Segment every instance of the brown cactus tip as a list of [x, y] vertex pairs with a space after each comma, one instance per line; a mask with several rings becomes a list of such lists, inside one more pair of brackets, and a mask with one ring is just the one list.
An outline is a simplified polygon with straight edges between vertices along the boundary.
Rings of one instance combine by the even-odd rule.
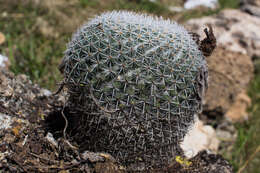
[[[206, 35], [206, 39], [205, 37], [202, 41], [200, 41], [199, 45], [199, 49], [202, 51], [203, 55], [207, 57], [210, 56], [216, 47], [216, 40], [215, 36], [213, 32], [212, 25], [208, 24], [208, 28], [205, 28], [204, 31]], [[209, 27], [209, 31], [208, 29]]]

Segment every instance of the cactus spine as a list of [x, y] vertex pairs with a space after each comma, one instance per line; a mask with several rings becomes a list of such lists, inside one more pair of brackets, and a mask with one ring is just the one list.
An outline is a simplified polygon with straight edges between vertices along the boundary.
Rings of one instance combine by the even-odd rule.
[[[197, 45], [185, 29], [176, 23], [159, 18], [123, 11], [115, 11], [105, 13], [93, 19], [78, 30], [74, 35], [66, 50], [61, 67], [64, 73], [66, 84], [73, 98], [81, 98], [81, 107], [83, 104], [87, 115], [88, 137], [88, 150], [107, 152], [126, 165], [133, 163], [142, 163], [157, 167], [168, 163], [176, 154], [178, 144], [183, 138], [194, 119], [194, 115], [200, 111], [202, 103], [202, 97], [204, 90], [207, 86], [207, 65], [203, 55], [199, 50]], [[97, 133], [101, 132], [102, 136]]]

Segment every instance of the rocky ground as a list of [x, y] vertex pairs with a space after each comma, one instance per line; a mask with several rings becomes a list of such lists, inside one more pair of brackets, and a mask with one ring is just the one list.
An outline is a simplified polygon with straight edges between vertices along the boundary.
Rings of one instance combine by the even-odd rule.
[[[105, 153], [95, 153], [88, 151], [80, 151], [80, 148], [73, 148], [71, 144], [78, 146], [73, 141], [69, 142], [63, 137], [62, 132], [65, 126], [65, 122], [61, 114], [65, 98], [63, 94], [55, 96], [48, 90], [41, 88], [32, 82], [24, 75], [20, 75], [16, 76], [12, 73], [1, 70], [0, 77], [0, 144], [0, 170], [6, 172], [84, 172], [94, 172], [98, 173], [105, 172], [128, 172], [126, 168], [115, 162], [113, 157]], [[232, 172], [232, 168], [230, 164], [219, 155], [211, 154], [206, 151], [201, 151], [193, 157], [185, 160], [185, 156], [180, 156], [173, 159], [172, 163], [169, 167], [158, 170], [152, 170], [148, 172], [192, 172], [196, 173], [219, 172]]]

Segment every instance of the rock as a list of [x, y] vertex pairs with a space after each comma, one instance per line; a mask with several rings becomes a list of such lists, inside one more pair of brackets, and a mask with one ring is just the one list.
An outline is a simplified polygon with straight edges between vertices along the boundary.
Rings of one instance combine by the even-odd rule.
[[209, 84], [208, 89], [205, 96], [204, 106], [203, 108], [205, 112], [214, 110], [218, 110], [224, 114], [226, 113], [235, 102], [236, 99], [241, 92], [247, 89], [249, 83], [253, 77], [253, 73], [254, 69], [253, 64], [249, 56], [241, 53], [229, 51], [224, 48], [219, 46], [213, 53], [211, 56], [207, 58], [208, 65], [209, 71]]
[[203, 125], [202, 121], [201, 121], [197, 118], [196, 122], [195, 123], [188, 133], [184, 138], [183, 142], [181, 144], [181, 148], [183, 149], [184, 153], [187, 158], [191, 158], [198, 154], [200, 151], [205, 150], [209, 150], [215, 153], [217, 152], [219, 144], [219, 140], [217, 138], [215, 130], [210, 126], [206, 125]]
[[232, 141], [233, 143], [232, 139], [234, 139], [232, 134], [225, 130], [217, 130], [216, 133], [217, 131], [217, 135], [221, 140], [226, 141]]
[[5, 56], [0, 54], [0, 68], [7, 69], [9, 68], [10, 64], [9, 59]]
[[5, 38], [4, 34], [1, 32], [0, 33], [0, 45], [4, 43], [6, 39]]
[[184, 11], [184, 8], [182, 7], [170, 6], [169, 9], [170, 11], [175, 12], [180, 12]]
[[247, 94], [246, 95], [246, 91], [242, 91], [244, 92], [239, 93], [234, 102], [234, 103], [225, 115], [225, 117], [226, 117], [233, 122], [241, 121], [243, 120], [247, 120], [248, 118], [247, 108], [251, 106], [251, 100]]
[[232, 156], [234, 145], [237, 139], [238, 133], [237, 129], [235, 127], [233, 122], [229, 121], [225, 120], [227, 119], [222, 118], [222, 120], [218, 121], [216, 129], [217, 138], [221, 141], [219, 147], [218, 154], [222, 154], [225, 155], [226, 158], [231, 158]]
[[[208, 17], [204, 17], [200, 19], [192, 19], [187, 22], [187, 27], [191, 31], [195, 32], [202, 36], [204, 34], [202, 28], [207, 25], [211, 24], [217, 40], [218, 47], [211, 56], [207, 58], [209, 69], [209, 85], [204, 102], [204, 113], [215, 111], [217, 111], [222, 114], [230, 115], [232, 113], [226, 114], [236, 101], [236, 99], [240, 93], [247, 89], [250, 81], [253, 77], [254, 67], [251, 57], [260, 55], [260, 23], [260, 19], [238, 10], [223, 10], [221, 13], [215, 16]], [[250, 105], [244, 104], [248, 107]], [[246, 110], [246, 107], [242, 108]]]
[[96, 153], [87, 151], [84, 151], [81, 155], [82, 158], [86, 160], [87, 159], [88, 159], [92, 162], [98, 162], [99, 161], [104, 162], [105, 160], [105, 158]]
[[240, 0], [240, 4], [243, 5], [252, 5], [260, 7], [260, 0]]
[[203, 35], [202, 27], [208, 24], [212, 24], [213, 28], [217, 41], [218, 46], [222, 46], [231, 51], [235, 52], [239, 52], [244, 54], [248, 54], [250, 56], [260, 56], [260, 32], [259, 34], [260, 26], [260, 21], [258, 17], [250, 15], [239, 10], [232, 10], [228, 9], [224, 10], [217, 15], [213, 16], [205, 17], [198, 19], [192, 19], [187, 22], [187, 26], [191, 31], [196, 32], [200, 35]]
[[42, 89], [41, 92], [41, 96], [44, 97], [48, 97], [52, 95], [52, 92], [50, 90], [46, 89]]
[[202, 6], [213, 9], [217, 8], [219, 6], [218, 4], [218, 0], [187, 0], [184, 4], [184, 8], [187, 9], [193, 9], [197, 7]]
[[53, 145], [54, 147], [58, 148], [58, 144], [56, 140], [54, 139], [53, 135], [49, 132], [48, 132], [45, 138], [49, 141], [49, 143]]
[[253, 5], [243, 5], [241, 8], [241, 10], [251, 15], [255, 16], [260, 17], [260, 8]]
[[0, 131], [5, 130], [11, 127], [12, 121], [12, 119], [10, 118], [11, 117], [4, 114], [0, 113]]

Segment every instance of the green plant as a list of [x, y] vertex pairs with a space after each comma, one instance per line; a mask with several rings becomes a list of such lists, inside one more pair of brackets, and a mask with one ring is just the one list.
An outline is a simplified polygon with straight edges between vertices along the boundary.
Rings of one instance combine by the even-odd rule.
[[228, 8], [239, 8], [239, 0], [219, 0], [220, 7], [221, 9]]
[[163, 4], [159, 2], [152, 2], [148, 0], [143, 0], [137, 1], [139, 2], [133, 1], [134, 2], [127, 0], [116, 0], [115, 3], [110, 5], [111, 10], [116, 10], [114, 9], [123, 10], [133, 10], [138, 12], [139, 11], [145, 11], [150, 13], [159, 14], [166, 14], [171, 12], [166, 8], [168, 7]]
[[236, 126], [237, 132], [238, 130], [237, 138], [232, 150], [231, 156], [227, 157], [233, 165], [235, 172], [244, 173], [254, 173], [260, 171], [259, 165], [260, 157], [260, 150], [259, 152], [260, 144], [260, 125], [259, 127], [260, 121], [260, 84], [260, 63], [256, 61], [255, 64], [255, 77], [253, 81], [252, 79], [251, 85], [248, 93], [252, 100], [252, 106], [249, 110], [250, 119], [248, 121], [241, 123], [237, 123]]
[[0, 26], [0, 30], [6, 37], [6, 42], [0, 46], [0, 52], [8, 57], [11, 63], [10, 70], [16, 74], [25, 74], [29, 76], [32, 81], [37, 83], [44, 87], [48, 87], [48, 89], [54, 89], [57, 83], [61, 77], [58, 72], [57, 68], [58, 61], [58, 57], [62, 57], [62, 52], [65, 48], [64, 44], [64, 40], [68, 40], [66, 36], [62, 36], [58, 38], [48, 38], [39, 31], [39, 26], [36, 21], [38, 17], [47, 16], [49, 11], [46, 8], [37, 6], [32, 3], [31, 0], [26, 0], [26, 2], [20, 4], [15, 1], [9, 1], [1, 4], [4, 6], [0, 6], [0, 10], [4, 12], [6, 16], [2, 15], [0, 18], [1, 22]]
[[[175, 23], [161, 19], [129, 12], [119, 12], [113, 11], [102, 15], [95, 18], [76, 32], [68, 46], [60, 68], [64, 73], [66, 85], [69, 89], [74, 106], [79, 107], [74, 101], [78, 99], [88, 114], [89, 138], [94, 140], [94, 144], [86, 144], [90, 150], [109, 152], [120, 161], [127, 165], [133, 162], [149, 162], [149, 165], [167, 164], [177, 151], [178, 144], [183, 138], [194, 119], [194, 114], [198, 113], [201, 109], [203, 91], [207, 84], [207, 66], [204, 57], [187, 31], [182, 27]], [[107, 119], [107, 127], [101, 130], [108, 133], [101, 138], [97, 138], [98, 134], [90, 133], [92, 127], [96, 130], [100, 125], [101, 119]]]
[[80, 0], [79, 3], [84, 7], [88, 6], [91, 7], [97, 7], [99, 4], [100, 3], [96, 0]]

